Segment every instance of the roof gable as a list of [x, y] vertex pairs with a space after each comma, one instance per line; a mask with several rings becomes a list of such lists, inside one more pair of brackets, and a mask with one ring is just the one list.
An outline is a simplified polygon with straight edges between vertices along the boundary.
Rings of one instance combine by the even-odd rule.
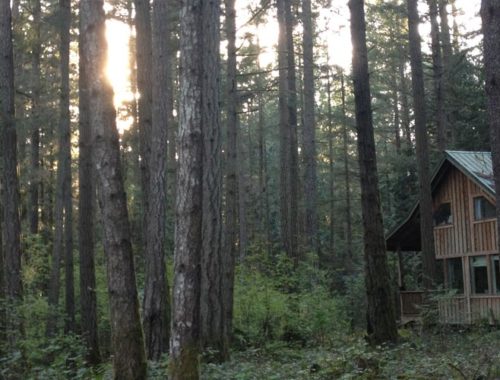
[[[456, 151], [448, 150], [444, 152], [444, 156], [434, 172], [431, 183], [433, 196], [436, 191], [449, 171], [452, 166], [456, 168], [488, 193], [493, 197], [495, 196], [495, 190], [491, 157], [491, 152], [478, 152]], [[408, 216], [387, 235], [386, 241], [388, 250], [396, 250], [398, 245], [404, 250], [420, 250], [419, 202], [417, 202], [410, 212]]]

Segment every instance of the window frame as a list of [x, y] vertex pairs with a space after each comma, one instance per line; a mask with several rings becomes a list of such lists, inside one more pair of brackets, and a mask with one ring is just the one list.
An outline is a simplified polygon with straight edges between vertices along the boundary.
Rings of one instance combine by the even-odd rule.
[[473, 223], [479, 223], [484, 222], [491, 221], [496, 219], [496, 214], [494, 216], [490, 217], [485, 217], [479, 218], [481, 219], [476, 218], [476, 200], [479, 199], [484, 199], [484, 201], [492, 206], [496, 213], [495, 206], [487, 197], [481, 194], [477, 194], [479, 195], [474, 195], [472, 198], [472, 216]]
[[[470, 276], [469, 283], [471, 296], [487, 296], [492, 294], [491, 277], [490, 273], [490, 268], [489, 261], [490, 263], [489, 255], [477, 255], [468, 257], [469, 263], [469, 270]], [[475, 267], [484, 267], [482, 266], [474, 266], [473, 263], [474, 259], [478, 259], [479, 258], [484, 258], [485, 267], [486, 273], [486, 291], [479, 293], [476, 290], [476, 284], [475, 280], [476, 278], [474, 270]]]
[[[442, 201], [434, 208], [433, 213], [433, 228], [441, 229], [442, 228], [449, 228], [454, 226], [454, 222], [455, 222], [454, 218], [454, 214], [453, 203], [451, 200], [445, 200], [443, 201]], [[434, 214], [435, 216], [435, 214], [441, 206], [445, 205], [449, 203], [449, 207], [451, 219], [451, 223], [448, 223], [436, 225]]]

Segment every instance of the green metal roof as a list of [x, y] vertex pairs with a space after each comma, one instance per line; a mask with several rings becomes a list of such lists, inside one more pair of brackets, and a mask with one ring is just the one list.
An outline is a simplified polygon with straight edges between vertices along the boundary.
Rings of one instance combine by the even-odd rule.
[[456, 166], [478, 184], [491, 194], [495, 195], [495, 190], [492, 165], [491, 156], [491, 152], [479, 152], [457, 151], [451, 151], [447, 150], [445, 152], [448, 159]]

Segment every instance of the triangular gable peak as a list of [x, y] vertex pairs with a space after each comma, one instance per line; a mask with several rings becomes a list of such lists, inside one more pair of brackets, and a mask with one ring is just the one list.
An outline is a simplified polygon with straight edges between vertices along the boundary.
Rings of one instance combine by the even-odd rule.
[[[449, 203], [454, 221], [450, 226], [445, 226], [442, 232], [439, 228], [435, 228], [436, 252], [438, 256], [454, 254], [455, 255], [464, 254], [480, 247], [470, 237], [470, 222], [473, 211], [473, 197], [483, 196], [490, 202], [494, 204], [495, 194], [491, 158], [491, 153], [485, 152], [445, 151], [444, 156], [434, 173], [432, 180], [432, 190], [434, 210], [442, 204]], [[417, 251], [421, 250], [420, 239], [419, 208], [418, 202], [413, 208], [406, 219], [389, 234], [386, 241], [388, 251]]]

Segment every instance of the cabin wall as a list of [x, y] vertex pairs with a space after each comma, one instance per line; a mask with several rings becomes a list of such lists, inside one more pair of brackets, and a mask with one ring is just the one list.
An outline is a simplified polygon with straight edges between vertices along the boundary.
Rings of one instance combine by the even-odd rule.
[[437, 258], [459, 257], [469, 255], [494, 253], [496, 245], [496, 219], [490, 219], [479, 221], [474, 221], [473, 212], [473, 198], [481, 195], [493, 201], [490, 196], [472, 181], [456, 168], [452, 167], [441, 183], [435, 194], [433, 201], [433, 206], [435, 210], [443, 203], [451, 202], [451, 210], [453, 217], [453, 223], [449, 225], [434, 227], [435, 247]]

